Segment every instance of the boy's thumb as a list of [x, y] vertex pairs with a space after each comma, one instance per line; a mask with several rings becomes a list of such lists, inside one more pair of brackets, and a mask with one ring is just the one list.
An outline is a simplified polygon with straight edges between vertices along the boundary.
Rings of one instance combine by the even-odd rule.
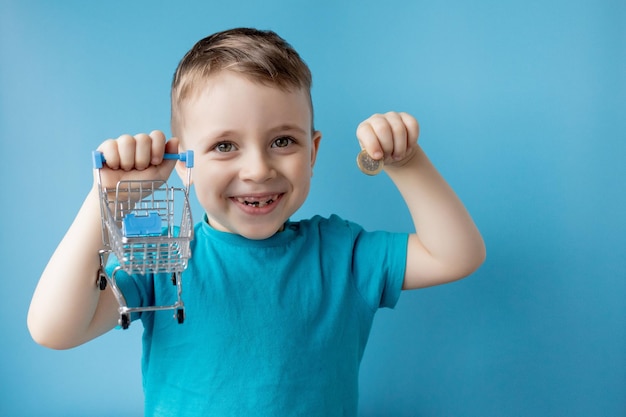
[[[179, 160], [174, 162], [175, 170], [180, 178], [186, 186], [190, 186], [193, 182], [191, 178], [191, 172], [189, 168], [184, 161]], [[177, 153], [184, 152], [180, 145], [180, 141], [177, 137], [173, 137], [166, 143], [165, 152], [168, 153]]]
[[180, 141], [177, 137], [173, 137], [166, 143], [165, 148], [165, 152], [174, 154], [175, 153], [179, 153], [179, 149]]

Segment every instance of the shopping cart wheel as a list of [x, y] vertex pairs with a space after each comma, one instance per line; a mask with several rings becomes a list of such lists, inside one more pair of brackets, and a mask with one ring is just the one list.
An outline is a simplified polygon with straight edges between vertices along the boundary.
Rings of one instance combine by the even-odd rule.
[[100, 290], [102, 291], [106, 289], [107, 283], [106, 277], [102, 271], [100, 271], [97, 280], [97, 284]]
[[128, 329], [128, 328], [130, 324], [130, 318], [129, 314], [125, 313], [126, 314], [121, 314], [119, 319], [118, 322], [119, 326], [123, 329]]
[[176, 317], [179, 324], [182, 324], [184, 321], [185, 317], [185, 313], [184, 309], [177, 309], [176, 313]]
[[101, 275], [98, 278], [98, 288], [100, 288], [100, 291], [104, 291], [106, 289], [107, 285], [107, 279]]

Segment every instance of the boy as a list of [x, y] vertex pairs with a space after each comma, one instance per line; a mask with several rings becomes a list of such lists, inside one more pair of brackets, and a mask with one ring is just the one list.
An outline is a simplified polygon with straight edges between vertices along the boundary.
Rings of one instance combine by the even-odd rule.
[[[143, 367], [146, 416], [249, 416], [357, 416], [358, 369], [377, 307], [394, 307], [401, 289], [419, 288], [448, 282], [469, 275], [483, 262], [485, 251], [482, 238], [464, 207], [417, 144], [418, 122], [405, 112], [374, 115], [359, 125], [357, 135], [361, 147], [375, 159], [384, 159], [384, 169], [397, 186], [407, 204], [419, 235], [367, 231], [335, 216], [293, 222], [289, 220], [307, 196], [322, 133], [314, 129], [310, 70], [290, 46], [273, 32], [236, 28], [201, 39], [184, 57], [175, 73], [172, 88], [172, 140], [157, 131], [105, 141], [100, 147], [107, 162], [101, 173], [104, 186], [114, 186], [120, 179], [167, 179], [174, 167], [182, 174], [182, 164], [163, 159], [164, 152], [194, 151], [193, 185], [206, 215], [195, 227], [191, 261], [184, 274], [187, 320], [180, 326], [166, 311], [137, 314], [144, 326]], [[99, 200], [94, 186], [43, 273], [32, 300], [27, 324], [36, 342], [60, 350], [84, 343], [115, 327], [118, 318], [117, 303], [109, 290], [101, 291], [95, 286], [101, 243]], [[171, 284], [125, 275], [116, 279], [130, 305], [154, 304], [171, 292]]]

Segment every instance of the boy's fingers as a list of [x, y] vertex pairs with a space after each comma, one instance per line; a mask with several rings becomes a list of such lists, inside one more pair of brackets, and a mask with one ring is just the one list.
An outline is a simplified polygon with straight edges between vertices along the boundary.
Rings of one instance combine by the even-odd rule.
[[409, 114], [401, 111], [400, 116], [405, 126], [408, 134], [408, 138], [409, 146], [412, 146], [418, 139], [420, 130], [418, 121], [412, 116]]
[[380, 144], [377, 134], [374, 129], [372, 125], [369, 121], [365, 121], [358, 126], [357, 131], [357, 137], [359, 141], [361, 148], [366, 150], [367, 153], [374, 159], [382, 159], [384, 156], [384, 151]]
[[103, 155], [106, 162], [106, 166], [112, 169], [118, 169], [120, 162], [117, 141], [113, 139], [108, 139], [101, 144], [98, 149]]
[[387, 117], [384, 115], [377, 114], [370, 118], [370, 124], [374, 132], [377, 141], [382, 149], [383, 153], [382, 155], [376, 156], [372, 155], [373, 158], [379, 159], [392, 154], [394, 150], [393, 131]]
[[175, 137], [174, 137], [169, 140], [169, 141], [165, 142], [164, 140], [165, 153], [169, 153], [173, 154], [175, 153], [179, 153], [179, 139]]
[[108, 168], [115, 170], [121, 169], [125, 171], [136, 170], [142, 171], [152, 166], [158, 166], [164, 161], [163, 157], [164, 153], [178, 153], [179, 140], [174, 138], [169, 142], [167, 142], [164, 134], [160, 131], [153, 131], [149, 134], [141, 133], [134, 136], [126, 134], [120, 136], [116, 139], [109, 139], [103, 142], [98, 148], [103, 154]]
[[393, 150], [389, 154], [393, 159], [398, 160], [404, 158], [407, 148], [407, 139], [408, 135], [407, 130], [402, 118], [398, 113], [391, 112], [386, 114], [386, 120], [392, 133], [392, 140], [390, 141], [393, 146]]
[[135, 152], [135, 157], [134, 168], [138, 170], [143, 170], [149, 167], [151, 163], [151, 157], [152, 145], [153, 141], [151, 137], [146, 134], [139, 134], [134, 136], [136, 145]]
[[160, 131], [154, 131], [150, 132], [151, 142], [151, 159], [150, 163], [153, 165], [159, 165], [163, 160], [163, 154], [165, 153], [166, 139], [164, 134]]
[[163, 149], [160, 153], [161, 161], [157, 166], [157, 169], [161, 177], [166, 178], [170, 175], [176, 165], [177, 161], [176, 159], [163, 159], [163, 156], [165, 153], [170, 154], [174, 154], [179, 153], [179, 140], [176, 138], [171, 138], [169, 141], [165, 142], [165, 136], [162, 136], [163, 141], [162, 143]]
[[126, 134], [121, 136], [117, 139], [117, 143], [119, 155], [119, 167], [125, 171], [129, 171], [135, 168], [135, 163], [136, 141], [134, 136]]

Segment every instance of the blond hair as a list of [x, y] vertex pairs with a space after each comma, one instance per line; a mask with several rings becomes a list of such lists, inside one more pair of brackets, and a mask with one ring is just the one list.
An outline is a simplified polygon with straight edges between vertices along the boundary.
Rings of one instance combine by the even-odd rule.
[[309, 68], [292, 46], [274, 32], [247, 28], [236, 28], [213, 34], [197, 42], [181, 60], [174, 74], [171, 90], [171, 125], [173, 135], [178, 135], [182, 121], [182, 103], [192, 97], [209, 77], [220, 71], [227, 70], [239, 73], [252, 81], [289, 91], [300, 88], [307, 92], [311, 106], [311, 113], [313, 121], [313, 109], [311, 97], [312, 76]]

